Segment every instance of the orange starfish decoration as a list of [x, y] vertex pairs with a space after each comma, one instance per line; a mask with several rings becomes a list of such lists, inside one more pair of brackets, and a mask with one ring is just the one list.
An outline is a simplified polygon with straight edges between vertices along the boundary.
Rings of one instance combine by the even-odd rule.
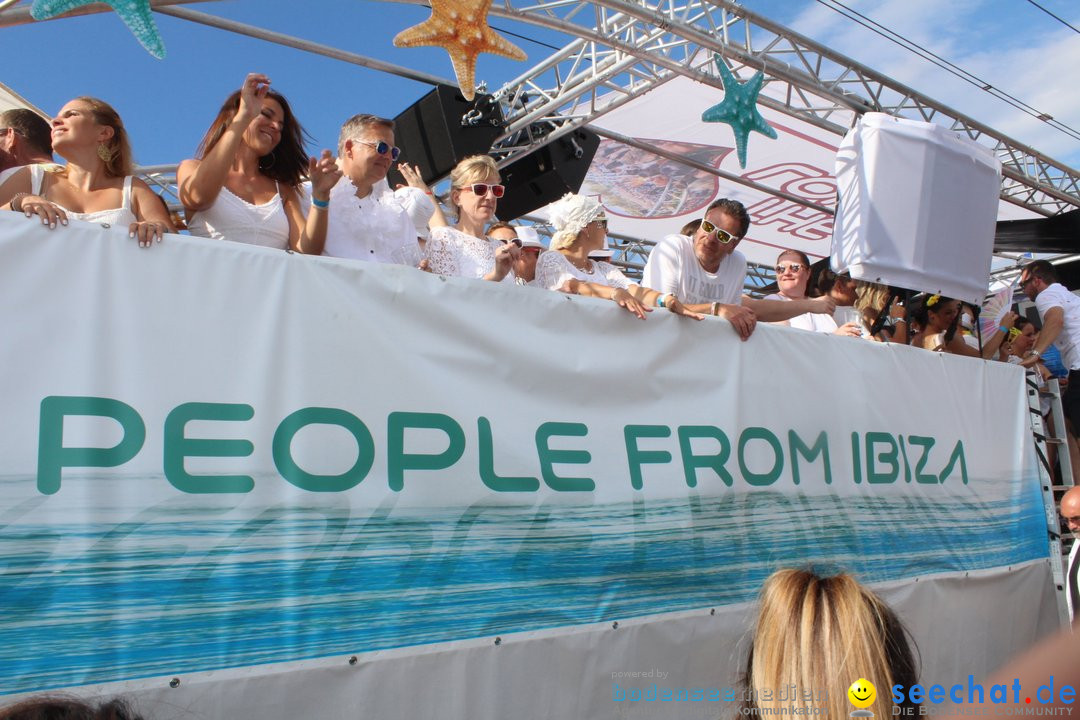
[[493, 0], [431, 0], [432, 15], [427, 21], [407, 29], [396, 35], [392, 43], [398, 47], [436, 46], [444, 48], [450, 55], [460, 89], [467, 100], [472, 100], [475, 95], [475, 68], [478, 55], [483, 52], [499, 55], [517, 60], [526, 60], [526, 54], [519, 48], [494, 32], [486, 21]]

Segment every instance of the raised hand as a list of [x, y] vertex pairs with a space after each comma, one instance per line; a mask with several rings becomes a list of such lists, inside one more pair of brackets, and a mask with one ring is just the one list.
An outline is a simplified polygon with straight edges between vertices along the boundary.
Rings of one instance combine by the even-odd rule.
[[249, 122], [262, 112], [263, 100], [266, 96], [270, 86], [270, 80], [267, 76], [260, 73], [249, 73], [246, 77], [241, 88], [240, 103], [237, 115], [239, 119]]
[[333, 156], [329, 150], [324, 149], [318, 159], [309, 157], [308, 174], [311, 184], [312, 197], [320, 202], [324, 202], [328, 200], [330, 192], [343, 175], [342, 171], [336, 164]]

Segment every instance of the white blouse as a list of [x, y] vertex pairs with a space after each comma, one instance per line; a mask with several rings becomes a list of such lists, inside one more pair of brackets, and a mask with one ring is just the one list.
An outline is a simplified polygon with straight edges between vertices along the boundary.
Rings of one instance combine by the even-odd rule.
[[620, 289], [627, 289], [634, 283], [613, 265], [608, 262], [589, 260], [593, 272], [589, 273], [574, 266], [560, 251], [549, 251], [541, 254], [537, 263], [535, 285], [552, 290], [559, 290], [567, 280], [574, 278], [583, 281]]
[[[432, 228], [425, 246], [425, 254], [432, 272], [442, 275], [481, 279], [495, 268], [495, 253], [501, 245], [500, 241], [475, 237], [448, 226]], [[514, 282], [513, 272], [508, 272], [503, 281]]]

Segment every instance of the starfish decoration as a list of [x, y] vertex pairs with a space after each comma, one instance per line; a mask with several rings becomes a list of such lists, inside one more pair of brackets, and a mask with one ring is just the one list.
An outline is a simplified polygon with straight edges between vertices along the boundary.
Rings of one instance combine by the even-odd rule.
[[720, 55], [715, 53], [714, 60], [722, 78], [725, 94], [722, 102], [704, 111], [701, 116], [702, 122], [718, 122], [731, 125], [735, 136], [737, 152], [741, 168], [746, 168], [747, 137], [752, 130], [773, 139], [777, 139], [777, 133], [758, 112], [756, 105], [764, 80], [764, 72], [758, 71], [747, 83], [739, 83], [728, 68]]
[[112, 7], [143, 47], [157, 59], [163, 59], [166, 53], [163, 41], [160, 36], [150, 8], [150, 0], [34, 0], [31, 10], [31, 16], [36, 20], [45, 20], [71, 11], [76, 8], [101, 2]]
[[475, 68], [478, 55], [482, 52], [492, 53], [517, 60], [526, 60], [526, 54], [519, 48], [494, 32], [485, 21], [493, 0], [431, 0], [432, 15], [427, 21], [398, 33], [392, 43], [398, 47], [436, 46], [444, 48], [450, 56], [461, 92], [468, 101], [475, 97]]

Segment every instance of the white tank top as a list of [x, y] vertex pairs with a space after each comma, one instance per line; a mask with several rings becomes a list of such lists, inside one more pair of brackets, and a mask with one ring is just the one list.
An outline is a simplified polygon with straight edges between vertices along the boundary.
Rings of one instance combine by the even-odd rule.
[[[104, 225], [112, 227], [127, 227], [132, 223], [137, 222], [137, 218], [131, 208], [131, 198], [132, 176], [125, 176], [122, 191], [122, 204], [119, 208], [90, 212], [75, 212], [54, 203], [64, 211], [69, 219], [75, 219]], [[30, 165], [31, 187], [36, 189], [35, 194], [44, 197], [44, 168], [40, 165]]]
[[278, 184], [277, 193], [267, 204], [255, 205], [245, 201], [224, 187], [210, 207], [194, 213], [187, 224], [191, 235], [220, 239], [280, 249], [289, 249], [289, 226]]

